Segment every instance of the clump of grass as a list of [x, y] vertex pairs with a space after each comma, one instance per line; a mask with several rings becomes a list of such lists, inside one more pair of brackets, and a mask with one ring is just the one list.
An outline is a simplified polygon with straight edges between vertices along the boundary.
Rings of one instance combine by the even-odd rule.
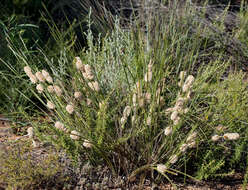
[[[36, 134], [41, 140], [51, 142], [58, 147], [65, 149], [77, 162], [83, 157], [95, 164], [106, 162], [114, 173], [125, 175], [131, 178], [139, 174], [143, 180], [146, 176], [159, 180], [160, 174], [170, 180], [170, 175], [182, 174], [186, 176], [191, 175], [200, 179], [206, 179], [210, 177], [227, 175], [239, 166], [238, 163], [244, 163], [238, 167], [244, 171], [247, 164], [243, 158], [247, 156], [247, 130], [247, 90], [243, 79], [245, 74], [232, 70], [233, 74], [227, 73], [229, 67], [237, 65], [225, 51], [226, 46], [218, 46], [219, 41], [214, 43], [215, 54], [209, 58], [209, 53], [214, 52], [209, 47], [217, 35], [206, 25], [202, 26], [193, 16], [196, 9], [186, 6], [184, 15], [177, 15], [177, 9], [172, 9], [168, 17], [154, 17], [162, 19], [162, 23], [168, 23], [168, 27], [163, 28], [159, 25], [155, 25], [155, 31], [150, 30], [143, 32], [142, 28], [127, 31], [120, 28], [117, 20], [112, 34], [94, 41], [89, 20], [89, 29], [87, 33], [88, 48], [72, 60], [70, 53], [60, 56], [57, 61], [61, 63], [67, 62], [71, 63], [67, 69], [56, 68], [50, 64], [53, 73], [25, 65], [24, 70], [26, 75], [30, 78], [34, 93], [49, 111], [50, 123], [38, 124], [34, 123]], [[204, 61], [209, 64], [198, 65]], [[156, 40], [152, 41], [152, 35]], [[50, 59], [45, 60], [50, 63]]]

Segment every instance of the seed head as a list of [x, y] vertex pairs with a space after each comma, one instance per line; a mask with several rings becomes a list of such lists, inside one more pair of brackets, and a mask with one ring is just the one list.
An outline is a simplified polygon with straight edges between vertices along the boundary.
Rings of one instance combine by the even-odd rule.
[[165, 103], [164, 97], [161, 96], [161, 97], [157, 99], [157, 104], [161, 106], [163, 106]]
[[135, 125], [136, 116], [134, 114], [131, 119], [133, 125], [134, 123]]
[[172, 127], [167, 127], [164, 129], [164, 133], [167, 137], [168, 136], [172, 133]]
[[63, 131], [67, 131], [67, 130], [64, 126], [64, 124], [58, 121], [55, 123], [55, 128], [56, 128]]
[[42, 74], [48, 83], [53, 83], [53, 79], [52, 78], [46, 70], [42, 70]]
[[39, 71], [35, 73], [35, 75], [40, 82], [45, 82], [45, 78], [44, 77], [40, 71]]
[[92, 148], [93, 145], [87, 140], [84, 140], [83, 145], [85, 148]]
[[185, 143], [181, 145], [179, 149], [181, 153], [182, 151], [182, 153], [186, 152], [187, 148], [188, 148], [188, 144], [185, 144]]
[[213, 135], [211, 138], [212, 141], [215, 142], [217, 141], [222, 137], [218, 135]]
[[185, 108], [183, 111], [184, 115], [185, 114], [189, 112], [189, 108]]
[[153, 63], [151, 59], [148, 65], [148, 70], [151, 71], [153, 66]]
[[92, 100], [88, 98], [86, 99], [86, 103], [89, 107], [92, 103]]
[[47, 107], [50, 109], [55, 109], [55, 105], [50, 101], [47, 102]]
[[178, 115], [175, 119], [174, 121], [173, 119], [173, 125], [178, 125], [180, 121], [180, 117]]
[[30, 67], [29, 66], [25, 66], [24, 69], [24, 70], [27, 75], [28, 76], [32, 75], [32, 71]]
[[196, 136], [197, 136], [197, 132], [194, 132], [190, 134], [186, 140], [186, 142], [193, 142], [191, 141], [195, 140]]
[[76, 99], [80, 99], [82, 97], [82, 93], [78, 91], [77, 90], [74, 94], [74, 96]]
[[235, 140], [239, 139], [240, 135], [237, 133], [227, 133], [223, 135], [223, 138], [226, 140]]
[[47, 89], [49, 93], [53, 93], [55, 91], [53, 86], [51, 85], [50, 84], [47, 88]]
[[151, 93], [147, 93], [149, 92], [145, 93], [145, 99], [147, 103], [150, 103], [151, 101]]
[[165, 173], [167, 169], [167, 167], [163, 164], [158, 164], [157, 167], [157, 171], [161, 173]]
[[135, 107], [137, 106], [137, 95], [138, 94], [134, 93], [132, 99], [134, 108]]
[[70, 104], [66, 106], [66, 111], [70, 114], [72, 114], [74, 111], [74, 106]]
[[152, 71], [148, 71], [145, 75], [144, 77], [144, 81], [147, 82], [151, 82], [152, 78]]
[[35, 75], [31, 74], [29, 77], [31, 82], [34, 84], [37, 83], [38, 80]]
[[89, 82], [88, 85], [91, 89], [97, 92], [100, 91], [99, 85], [97, 81], [93, 82]]
[[53, 80], [51, 76], [47, 76], [49, 77], [46, 77], [46, 80], [47, 82], [52, 84], [53, 82]]
[[178, 111], [173, 111], [170, 118], [172, 121], [176, 120], [178, 116]]
[[60, 87], [56, 85], [53, 86], [55, 92], [57, 96], [61, 96], [62, 95], [62, 91]]
[[80, 136], [80, 133], [74, 130], [72, 131], [71, 132], [70, 138], [74, 140], [79, 140]]
[[27, 130], [28, 136], [29, 138], [33, 138], [34, 136], [34, 131], [32, 127], [29, 127]]
[[179, 97], [176, 102], [175, 107], [179, 106], [177, 107], [183, 107], [183, 106], [185, 102], [185, 98]]
[[181, 71], [179, 75], [179, 79], [183, 80], [186, 75], [187, 72], [185, 71]]
[[172, 108], [167, 108], [165, 111], [166, 115], [167, 114], [171, 112], [175, 111], [174, 107]]
[[80, 57], [75, 57], [76, 61], [75, 65], [76, 63], [76, 68], [79, 70], [83, 70], [84, 69], [84, 65], [83, 65], [81, 60]]
[[123, 112], [123, 117], [127, 118], [130, 114], [131, 112], [131, 107], [130, 106], [126, 106]]
[[94, 76], [92, 72], [91, 66], [87, 64], [86, 66], [85, 64], [85, 72], [83, 72], [83, 75], [85, 79], [92, 80], [94, 79]]
[[192, 86], [194, 81], [194, 77], [191, 75], [189, 75], [186, 80], [182, 88], [183, 92], [187, 92], [189, 89], [190, 91], [190, 89]]
[[196, 141], [194, 140], [190, 142], [189, 141], [188, 147], [193, 148], [197, 147], [196, 146]]
[[148, 116], [146, 122], [146, 123], [149, 127], [151, 124], [152, 119], [151, 116]]
[[140, 97], [138, 101], [139, 105], [141, 108], [145, 106], [145, 102], [144, 98]]
[[37, 93], [41, 93], [45, 90], [44, 89], [42, 84], [38, 84], [36, 87], [37, 91], [39, 92]]
[[227, 128], [222, 125], [218, 125], [216, 128], [217, 131], [222, 131], [226, 129]]
[[122, 126], [126, 121], [128, 119], [125, 117], [121, 117], [120, 123], [121, 123]]
[[192, 92], [193, 91], [189, 90], [186, 96], [187, 101], [188, 100], [192, 99]]
[[156, 91], [156, 97], [159, 97], [161, 93], [161, 88], [159, 86], [158, 89]]
[[39, 147], [39, 146], [33, 138], [32, 140], [32, 144], [34, 148]]
[[178, 156], [176, 155], [174, 155], [170, 157], [169, 162], [169, 163], [174, 164], [178, 161]]
[[49, 76], [50, 76], [48, 72], [46, 70], [42, 70], [41, 72], [44, 78], [48, 77]]

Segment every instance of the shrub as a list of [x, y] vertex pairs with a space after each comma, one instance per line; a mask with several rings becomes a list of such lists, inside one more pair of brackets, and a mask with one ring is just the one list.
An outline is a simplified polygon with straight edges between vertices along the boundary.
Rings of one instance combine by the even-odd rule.
[[12, 189], [30, 189], [58, 187], [64, 186], [68, 180], [68, 176], [62, 172], [66, 171], [65, 170], [65, 166], [61, 163], [60, 164], [58, 153], [54, 152], [55, 151], [47, 147], [46, 150], [37, 149], [36, 150], [31, 147], [29, 142], [16, 142], [9, 145], [4, 144], [3, 146], [6, 146], [6, 148], [2, 148], [0, 152], [0, 184], [1, 188]]
[[[32, 67], [27, 64], [24, 68], [25, 73], [30, 79], [30, 86], [33, 85], [34, 93], [47, 108], [44, 112], [50, 117], [50, 121], [44, 124], [34, 123], [36, 134], [42, 141], [48, 141], [61, 148], [65, 149], [75, 161], [85, 161], [85, 157], [94, 164], [106, 163], [114, 172], [132, 177], [140, 174], [143, 178], [147, 176], [159, 179], [158, 172], [170, 180], [170, 175], [183, 174], [187, 176], [192, 175], [202, 180], [217, 175], [224, 176], [239, 166], [242, 171], [246, 168], [247, 142], [247, 90], [243, 79], [245, 74], [237, 72], [244, 64], [238, 60], [246, 59], [245, 50], [237, 54], [229, 49], [230, 45], [227, 36], [222, 36], [222, 25], [210, 23], [202, 24], [204, 11], [197, 14], [197, 9], [186, 5], [182, 10], [184, 14], [179, 14], [176, 6], [166, 10], [169, 15], [161, 16], [152, 15], [148, 23], [138, 22], [132, 30], [121, 29], [117, 19], [112, 33], [105, 37], [94, 40], [91, 29], [90, 18], [86, 36], [88, 48], [83, 50], [79, 55], [73, 59], [72, 53], [65, 47], [57, 61], [62, 67], [56, 68], [53, 64], [53, 59], [45, 59], [50, 66], [49, 71]], [[242, 48], [236, 44], [237, 49]]]

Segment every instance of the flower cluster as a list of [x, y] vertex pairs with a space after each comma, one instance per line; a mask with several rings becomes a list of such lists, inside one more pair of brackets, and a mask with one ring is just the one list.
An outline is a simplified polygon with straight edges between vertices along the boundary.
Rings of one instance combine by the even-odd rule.
[[144, 77], [144, 81], [147, 82], [151, 82], [152, 80], [152, 69], [153, 63], [152, 65], [152, 60], [150, 60], [150, 63], [148, 65], [148, 70]]
[[228, 141], [237, 140], [241, 137], [240, 136], [238, 133], [226, 133], [222, 136], [218, 135], [213, 135], [211, 138], [211, 139], [213, 142], [217, 142], [218, 141], [222, 138], [225, 140], [230, 140]]
[[180, 78], [179, 86], [182, 87], [182, 92], [183, 92], [182, 96], [180, 93], [176, 101], [175, 106], [166, 110], [166, 113], [171, 113], [170, 119], [172, 120], [174, 125], [177, 125], [180, 121], [180, 114], [185, 113], [186, 113], [190, 110], [187, 108], [185, 108], [185, 103], [186, 105], [187, 101], [191, 99], [191, 89], [194, 81], [194, 77], [191, 75], [189, 75], [186, 79], [184, 83], [183, 82], [184, 78], [186, 74], [186, 72], [185, 71], [181, 71], [180, 74], [179, 78]]
[[37, 84], [38, 79], [36, 77], [32, 72], [31, 68], [29, 66], [25, 66], [24, 69], [24, 70], [26, 74], [29, 78], [31, 82], [35, 84], [36, 82]]
[[131, 112], [131, 107], [130, 106], [126, 106], [123, 112], [123, 115], [120, 121], [121, 123], [122, 126], [126, 121]]
[[86, 81], [90, 81], [88, 83], [89, 88], [93, 90], [94, 91], [99, 92], [100, 90], [99, 83], [97, 81], [93, 81], [94, 77], [95, 79], [91, 66], [87, 64], [86, 65], [82, 63], [81, 59], [78, 57], [74, 58], [76, 59], [76, 64], [75, 62], [77, 70], [81, 71], [81, 72], [83, 76]]

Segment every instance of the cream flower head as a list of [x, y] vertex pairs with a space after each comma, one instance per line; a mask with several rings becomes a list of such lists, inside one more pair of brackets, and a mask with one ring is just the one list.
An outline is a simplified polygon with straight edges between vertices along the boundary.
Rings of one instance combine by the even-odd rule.
[[147, 92], [146, 94], [145, 92], [145, 99], [147, 103], [150, 103], [151, 101], [151, 93]]
[[172, 155], [169, 160], [169, 163], [174, 164], [178, 161], [178, 156], [176, 155]]
[[63, 131], [67, 131], [67, 130], [64, 126], [64, 124], [59, 121], [58, 120], [55, 124], [55, 128], [56, 128]]
[[188, 150], [188, 144], [185, 144], [185, 143], [181, 145], [179, 149], [181, 153], [182, 151], [182, 153], [186, 152], [187, 148]]
[[148, 116], [146, 122], [147, 125], [150, 126], [152, 121], [152, 117], [150, 116]]
[[181, 71], [179, 75], [179, 79], [183, 80], [187, 73], [186, 71]]
[[100, 91], [99, 85], [97, 81], [93, 82], [89, 82], [88, 85], [91, 89], [97, 92]]
[[42, 93], [44, 90], [44, 88], [42, 84], [38, 84], [36, 87], [36, 88], [38, 92], [38, 93]]
[[217, 141], [222, 137], [218, 135], [213, 135], [211, 138], [212, 141], [215, 142]]
[[144, 77], [144, 81], [147, 82], [151, 82], [152, 78], [152, 71], [148, 71], [145, 75]]
[[123, 117], [127, 118], [130, 114], [131, 112], [131, 107], [130, 106], [126, 106], [124, 109], [123, 113]]
[[72, 114], [74, 111], [74, 106], [70, 104], [66, 106], [66, 111], [70, 114]]
[[161, 173], [165, 173], [168, 168], [163, 164], [158, 164], [157, 167], [157, 171]]
[[172, 127], [167, 127], [164, 129], [164, 133], [167, 137], [168, 136], [172, 133]]
[[186, 142], [190, 142], [194, 141], [197, 136], [197, 132], [194, 132], [192, 133], [187, 137]]
[[79, 140], [80, 136], [80, 133], [74, 130], [72, 131], [71, 132], [70, 138], [74, 140]]
[[75, 57], [76, 61], [75, 65], [76, 63], [76, 67], [79, 71], [80, 70], [84, 69], [84, 65], [83, 65], [81, 60], [80, 57]]
[[57, 96], [61, 96], [62, 95], [62, 91], [60, 87], [56, 85], [52, 86], [54, 87], [54, 90]]
[[50, 76], [48, 72], [47, 71], [43, 69], [41, 72], [44, 77], [45, 78], [49, 76]]
[[182, 88], [183, 92], [186, 92], [190, 90], [192, 86], [194, 81], [194, 77], [191, 75], [189, 75], [186, 80]]
[[50, 101], [47, 102], [47, 107], [50, 109], [55, 109], [55, 105]]
[[35, 73], [35, 75], [40, 82], [45, 82], [45, 78], [44, 77], [40, 71], [39, 71]]
[[27, 130], [28, 136], [29, 138], [33, 138], [34, 136], [34, 132], [33, 127], [29, 127]]
[[240, 135], [237, 133], [227, 133], [223, 135], [223, 138], [226, 140], [235, 140], [239, 139]]
[[52, 78], [46, 70], [42, 70], [42, 74], [47, 82], [52, 84], [53, 83], [53, 79]]
[[92, 148], [93, 145], [87, 140], [84, 140], [83, 145], [85, 148]]
[[52, 84], [53, 82], [53, 80], [51, 76], [48, 76], [46, 79], [47, 82]]
[[82, 97], [82, 93], [78, 91], [77, 90], [74, 94], [74, 96], [76, 99], [80, 99]]
[[92, 103], [92, 100], [88, 98], [86, 99], [86, 103], [89, 107]]
[[121, 117], [120, 123], [121, 123], [122, 126], [126, 121], [128, 119], [125, 117]]
[[32, 71], [30, 67], [29, 66], [25, 66], [24, 69], [24, 70], [27, 75], [28, 76], [32, 75]]
[[178, 116], [178, 111], [173, 111], [170, 118], [172, 121], [176, 120]]
[[35, 75], [31, 74], [29, 77], [31, 82], [34, 84], [38, 82], [38, 80]]
[[137, 94], [135, 92], [132, 97], [133, 106], [136, 107], [137, 105]]
[[51, 85], [50, 84], [47, 88], [47, 89], [49, 93], [53, 93], [55, 91], [53, 86]]

